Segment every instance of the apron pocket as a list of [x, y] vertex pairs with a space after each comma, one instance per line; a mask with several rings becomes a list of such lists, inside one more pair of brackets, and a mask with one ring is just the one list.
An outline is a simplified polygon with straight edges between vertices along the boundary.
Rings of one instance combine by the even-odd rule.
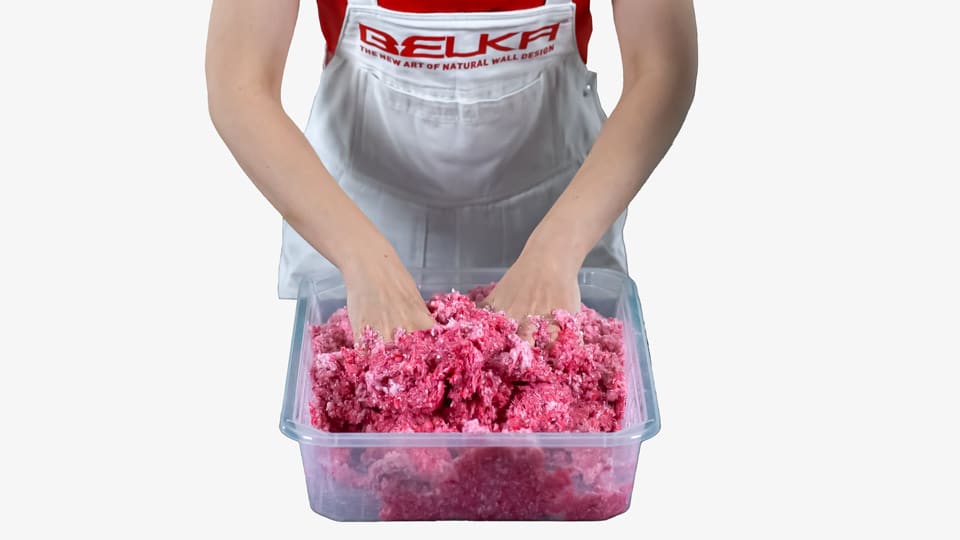
[[552, 112], [542, 76], [526, 80], [501, 82], [485, 87], [442, 89], [420, 87], [368, 71], [363, 73], [357, 127], [351, 146], [351, 171], [357, 176], [382, 185], [428, 205], [453, 206], [506, 197], [523, 191], [536, 184], [558, 166], [557, 117]]

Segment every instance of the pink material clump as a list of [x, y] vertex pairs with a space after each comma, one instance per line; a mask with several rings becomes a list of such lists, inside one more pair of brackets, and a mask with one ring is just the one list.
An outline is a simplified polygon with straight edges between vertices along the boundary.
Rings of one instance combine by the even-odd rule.
[[[314, 427], [331, 432], [605, 432], [620, 430], [625, 406], [623, 323], [584, 306], [578, 314], [555, 310], [551, 324], [543, 318], [533, 318], [532, 344], [519, 336], [517, 321], [477, 305], [492, 289], [492, 285], [467, 292], [436, 295], [426, 303], [437, 324], [430, 330], [398, 334], [394, 342], [386, 343], [369, 329], [355, 346], [345, 308], [334, 313], [326, 323], [309, 328], [313, 352], [311, 418]], [[623, 512], [628, 505], [635, 459], [613, 459], [614, 448], [494, 448], [401, 448], [333, 449], [317, 458], [318, 469], [341, 484], [374, 492], [380, 501], [381, 520], [436, 519], [603, 519]], [[622, 460], [630, 470], [613, 470]]]
[[622, 322], [585, 307], [578, 314], [555, 310], [556, 338], [552, 339], [549, 322], [539, 316], [533, 319], [533, 344], [518, 336], [518, 322], [476, 304], [491, 288], [476, 288], [465, 295], [455, 292], [435, 296], [426, 303], [437, 324], [430, 330], [398, 334], [394, 342], [386, 343], [369, 329], [355, 347], [346, 308], [336, 311], [325, 324], [313, 326], [311, 332], [314, 360], [311, 370], [314, 399], [310, 406], [313, 426], [331, 432], [445, 432], [482, 431], [589, 432], [618, 430], [624, 412], [625, 394]]

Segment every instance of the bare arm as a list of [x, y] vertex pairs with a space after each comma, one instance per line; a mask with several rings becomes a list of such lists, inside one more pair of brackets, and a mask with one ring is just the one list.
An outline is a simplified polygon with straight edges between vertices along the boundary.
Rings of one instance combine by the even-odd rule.
[[304, 136], [282, 108], [280, 94], [283, 71], [298, 12], [299, 0], [216, 0], [213, 4], [207, 50], [207, 77], [210, 114], [217, 129], [243, 169], [268, 200], [305, 239], [339, 268], [343, 268], [359, 258], [355, 247], [371, 241], [383, 243], [382, 237], [332, 178]]
[[517, 316], [528, 313], [542, 314], [558, 307], [573, 310], [580, 308], [575, 274], [589, 252], [635, 196], [669, 149], [683, 122], [694, 97], [697, 68], [697, 43], [695, 18], [692, 0], [614, 0], [614, 17], [622, 55], [624, 83], [621, 99], [602, 129], [588, 157], [570, 184], [530, 237], [520, 258], [491, 296], [492, 304]]
[[694, 96], [697, 67], [697, 38], [692, 0], [614, 0], [614, 15], [623, 61], [623, 91], [620, 101], [604, 126], [583, 166], [538, 228], [533, 241], [549, 244], [561, 240], [568, 250], [572, 245], [580, 264], [599, 239], [634, 197], [667, 152], [682, 125]]
[[[262, 193], [304, 239], [341, 270], [348, 287], [348, 303], [356, 332], [364, 322], [389, 335], [396, 325], [411, 328], [429, 327], [431, 322], [412, 280], [389, 243], [332, 178], [305, 137], [283, 109], [280, 96], [282, 76], [299, 9], [299, 0], [214, 0], [208, 36], [206, 69], [210, 115], [216, 128], [242, 168]], [[383, 305], [399, 306], [396, 313], [390, 313]]]

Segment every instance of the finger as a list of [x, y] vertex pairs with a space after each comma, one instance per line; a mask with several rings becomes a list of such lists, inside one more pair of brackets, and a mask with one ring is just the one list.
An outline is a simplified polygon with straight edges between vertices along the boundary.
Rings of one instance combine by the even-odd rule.
[[403, 325], [392, 324], [382, 320], [375, 328], [375, 330], [384, 343], [390, 343], [395, 341], [397, 329], [403, 328]]
[[534, 337], [535, 325], [530, 317], [524, 317], [518, 328], [517, 333], [519, 337], [533, 346], [535, 343]]
[[355, 322], [351, 319], [350, 323], [353, 340], [353, 345], [355, 346], [359, 343], [360, 337], [362, 333], [362, 327], [359, 322]]
[[492, 289], [489, 294], [477, 300], [477, 305], [487, 308], [493, 311], [505, 311], [501, 304], [500, 300], [497, 294], [497, 289]]
[[549, 338], [549, 342], [552, 343], [556, 341], [559, 335], [560, 328], [556, 320], [551, 317], [549, 323], [547, 330]]
[[432, 316], [428, 314], [424, 314], [421, 318], [420, 322], [417, 326], [416, 330], [431, 330], [436, 323], [436, 320]]
[[354, 347], [358, 347], [361, 343], [364, 336], [368, 328], [374, 332], [377, 335], [382, 337], [388, 334], [383, 331], [383, 324], [379, 322], [373, 323], [365, 321], [353, 327], [354, 341]]
[[378, 332], [384, 343], [391, 343], [395, 342], [396, 338], [396, 334], [400, 327], [392, 329], [387, 329], [387, 327], [382, 327]]
[[353, 343], [354, 347], [360, 345], [360, 341], [363, 340], [363, 335], [369, 325], [365, 324], [357, 326], [353, 331]]
[[424, 302], [421, 299], [414, 307], [410, 330], [414, 331], [431, 329], [436, 323], [434, 316], [429, 310]]

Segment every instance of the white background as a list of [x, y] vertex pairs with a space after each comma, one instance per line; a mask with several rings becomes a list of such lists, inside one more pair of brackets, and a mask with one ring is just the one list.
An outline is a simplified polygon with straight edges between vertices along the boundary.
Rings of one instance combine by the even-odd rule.
[[[0, 537], [19, 538], [65, 535], [102, 538], [230, 536], [272, 538], [362, 536], [476, 538], [519, 534], [659, 538], [958, 537], [958, 452], [958, 202], [960, 122], [955, 1], [700, 0], [701, 74], [696, 102], [675, 147], [632, 206], [628, 228], [630, 265], [644, 302], [664, 430], [642, 448], [632, 511], [608, 522], [588, 524], [336, 524], [310, 513], [297, 447], [277, 430], [294, 305], [274, 297], [281, 221], [231, 159], [206, 116], [203, 55], [209, 1], [103, 1], [5, 2], [1, 8], [0, 193], [0, 408]], [[323, 52], [315, 5], [304, 0], [283, 94], [290, 114], [303, 124], [319, 76]], [[618, 59], [608, 2], [595, 0], [595, 32], [590, 59], [608, 112], [617, 101]]]

